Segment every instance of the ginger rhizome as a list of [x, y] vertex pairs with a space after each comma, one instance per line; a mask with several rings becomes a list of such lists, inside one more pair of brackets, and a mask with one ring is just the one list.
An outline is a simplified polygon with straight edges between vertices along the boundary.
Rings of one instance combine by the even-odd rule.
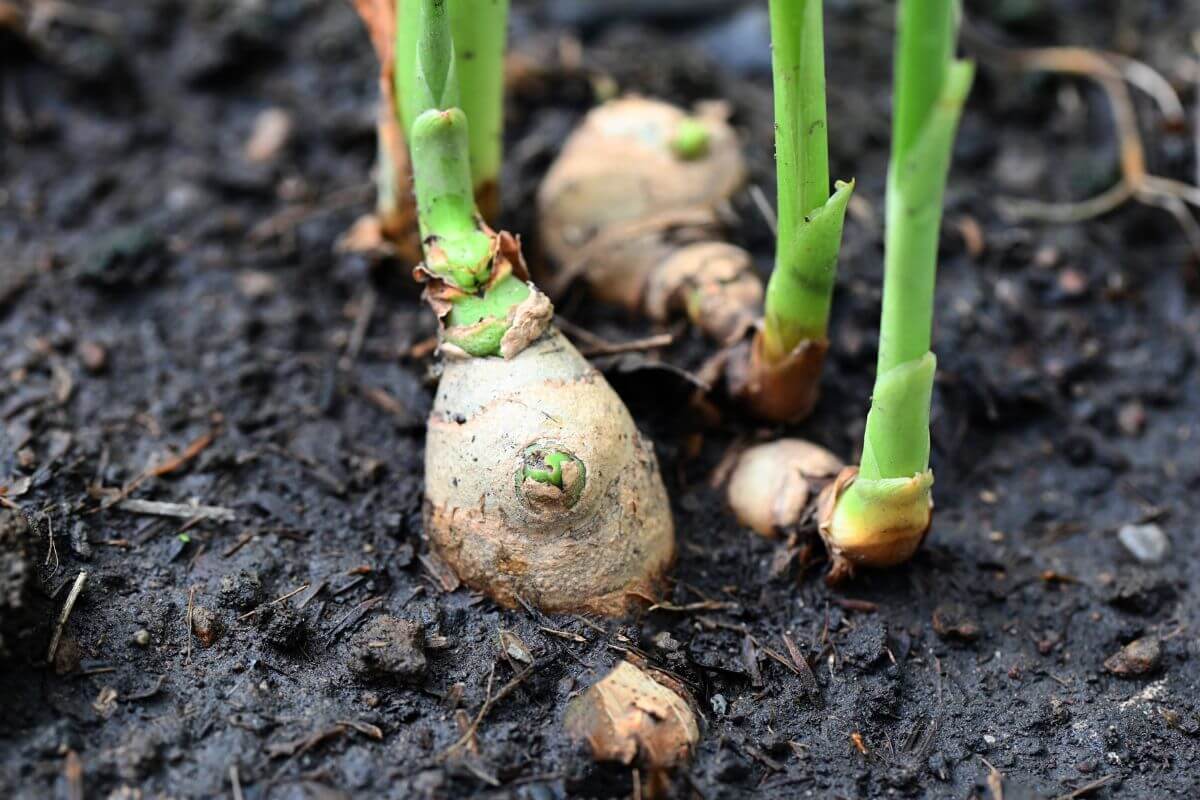
[[656, 594], [675, 553], [671, 511], [652, 446], [640, 433], [624, 404], [600, 374], [552, 325], [553, 309], [548, 298], [530, 281], [516, 236], [490, 229], [479, 214], [468, 158], [468, 118], [461, 109], [445, 0], [422, 0], [417, 52], [418, 101], [423, 107], [408, 130], [424, 259], [414, 274], [426, 284], [425, 297], [438, 317], [443, 371], [429, 419], [426, 446], [425, 531], [431, 546], [465, 583], [509, 607], [525, 600], [546, 611], [618, 614]]

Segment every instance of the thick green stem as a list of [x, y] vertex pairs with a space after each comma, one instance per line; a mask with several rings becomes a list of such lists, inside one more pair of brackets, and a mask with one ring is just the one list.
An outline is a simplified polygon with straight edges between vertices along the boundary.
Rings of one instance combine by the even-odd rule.
[[973, 64], [953, 60], [956, 9], [952, 0], [902, 0], [899, 7], [899, 43], [896, 57], [894, 98], [896, 107], [886, 206], [885, 268], [879, 354], [876, 383], [866, 431], [860, 479], [909, 478], [928, 469], [928, 426], [935, 362], [930, 350], [938, 241], [945, 188], [955, 131], [973, 76]]
[[[456, 105], [462, 108], [470, 121], [469, 160], [473, 183], [477, 191], [497, 180], [502, 160], [503, 110], [503, 64], [509, 0], [397, 0], [397, 18], [394, 81], [402, 127], [407, 135], [421, 112], [431, 107], [444, 108]], [[427, 106], [429, 90], [422, 84], [419, 40], [423, 17], [431, 14], [434, 18], [437, 35], [446, 35], [453, 41], [452, 58], [459, 97], [455, 102]]]
[[803, 340], [822, 340], [826, 338], [846, 209], [855, 184], [839, 181], [834, 195], [810, 214], [800, 227], [785, 239], [781, 222], [775, 267], [768, 282], [766, 293], [763, 330], [768, 360], [773, 362], [785, 357]]
[[426, 265], [431, 271], [464, 291], [472, 291], [485, 282], [490, 274], [491, 238], [479, 228], [475, 207], [474, 195], [467, 160], [467, 118], [459, 108], [445, 110], [430, 109], [419, 115], [411, 130], [411, 151], [420, 230], [426, 253]]
[[859, 475], [861, 482], [887, 478], [908, 478], [927, 469], [930, 449], [929, 416], [936, 359], [930, 351], [919, 359], [905, 363], [877, 376], [868, 415]]
[[423, 13], [422, 6], [423, 0], [396, 0], [396, 18], [393, 81], [393, 89], [402, 130], [405, 136], [409, 136], [414, 122], [420, 111], [418, 107], [417, 46]]
[[462, 107], [470, 121], [469, 151], [474, 185], [477, 191], [497, 181], [502, 161], [504, 64], [509, 1], [505, 0], [450, 0], [450, 21], [455, 47], [457, 73], [461, 91]]
[[776, 264], [767, 288], [764, 331], [768, 358], [775, 361], [788, 355], [802, 339], [825, 339], [845, 210], [854, 184], [840, 184], [832, 199], [829, 194], [829, 182], [822, 7], [822, 0], [769, 0], [776, 125], [776, 142], [778, 226]]
[[409, 134], [419, 224], [425, 256], [424, 268], [451, 288], [441, 296], [452, 305], [444, 320], [443, 337], [473, 356], [493, 356], [503, 353], [503, 340], [512, 323], [513, 313], [531, 294], [531, 287], [496, 260], [499, 239], [485, 230], [480, 221], [470, 169], [467, 115], [453, 104], [459, 93], [445, 0], [422, 0], [415, 46], [417, 106], [427, 105], [412, 123]]
[[800, 228], [807, 214], [825, 203], [829, 195], [829, 183], [823, 37], [822, 0], [770, 0], [769, 7], [772, 38], [772, 60], [776, 129], [776, 152], [779, 190], [778, 205], [780, 233]]

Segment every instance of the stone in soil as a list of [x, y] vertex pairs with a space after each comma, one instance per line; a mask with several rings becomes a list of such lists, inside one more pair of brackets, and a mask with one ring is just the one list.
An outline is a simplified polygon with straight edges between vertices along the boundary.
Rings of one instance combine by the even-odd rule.
[[1136, 614], [1149, 615], [1156, 613], [1167, 603], [1175, 599], [1177, 591], [1168, 579], [1163, 576], [1141, 568], [1133, 568], [1119, 574], [1107, 591], [1106, 602], [1119, 609]]
[[287, 651], [294, 650], [302, 644], [307, 634], [304, 617], [298, 612], [291, 608], [284, 605], [277, 608], [270, 614], [265, 626], [264, 636], [269, 644], [281, 650]]
[[191, 617], [192, 629], [201, 645], [208, 647], [212, 646], [222, 634], [223, 626], [216, 614], [207, 608], [197, 606], [193, 608]]
[[1147, 524], [1141, 525], [1127, 524], [1119, 529], [1118, 538], [1123, 547], [1138, 561], [1143, 564], [1154, 565], [1162, 563], [1168, 554], [1170, 547], [1169, 541], [1160, 526], [1156, 524]]
[[887, 625], [877, 618], [868, 618], [859, 621], [849, 634], [846, 641], [841, 647], [841, 653], [847, 661], [861, 668], [872, 665], [884, 656], [887, 645]]
[[1112, 674], [1123, 677], [1134, 677], [1147, 674], [1157, 669], [1161, 661], [1161, 646], [1158, 639], [1152, 636], [1140, 638], [1131, 642], [1104, 662], [1105, 669]]
[[417, 623], [387, 615], [375, 617], [352, 639], [350, 647], [350, 667], [358, 676], [366, 678], [392, 678], [405, 683], [417, 683], [424, 677], [426, 666], [423, 627]]
[[932, 624], [935, 632], [943, 639], [955, 639], [963, 641], [973, 641], [979, 638], [981, 631], [979, 625], [972, 617], [967, 609], [960, 604], [954, 603], [947, 603], [937, 607], [932, 614]]
[[255, 607], [261, 602], [262, 594], [262, 588], [261, 581], [257, 572], [253, 570], [239, 570], [238, 572], [228, 574], [222, 577], [219, 588], [219, 597], [224, 605], [243, 611], [247, 611]]

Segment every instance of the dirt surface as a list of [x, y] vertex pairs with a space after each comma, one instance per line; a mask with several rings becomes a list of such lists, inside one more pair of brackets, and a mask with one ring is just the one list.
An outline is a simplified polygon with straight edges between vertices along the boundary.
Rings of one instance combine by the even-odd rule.
[[[705, 431], [679, 409], [688, 388], [669, 366], [695, 368], [710, 346], [685, 332], [671, 349], [601, 362], [657, 445], [679, 524], [680, 554], [668, 608], [622, 624], [503, 610], [459, 588], [427, 558], [421, 535], [423, 419], [431, 401], [431, 362], [420, 346], [434, 325], [400, 266], [332, 252], [335, 241], [370, 204], [375, 64], [350, 4], [299, 0], [107, 2], [53, 7], [30, 43], [0, 26], [0, 486], [33, 525], [0, 508], [0, 634], [13, 655], [0, 670], [0, 783], [7, 797], [618, 797], [632, 793], [630, 770], [594, 766], [560, 732], [564, 705], [632, 649], [681, 678], [697, 698], [706, 723], [697, 755], [675, 782], [678, 797], [1191, 797], [1200, 781], [1197, 516], [1200, 485], [1197, 261], [1176, 219], [1136, 204], [1070, 228], [1007, 220], [996, 207], [1003, 195], [1062, 200], [1101, 191], [1116, 177], [1112, 116], [1099, 89], [1070, 78], [1012, 74], [985, 62], [964, 119], [948, 196], [935, 342], [940, 369], [934, 403], [935, 527], [913, 564], [829, 590], [806, 530], [792, 549], [737, 528], [708, 479], [730, 446], [767, 435], [730, 411]], [[579, 0], [514, 10], [514, 51], [539, 68], [512, 91], [505, 196], [509, 226], [535, 240], [531, 199], [549, 158], [598, 91], [637, 90], [684, 102], [719, 96], [729, 100], [761, 191], [773, 197], [765, 4], [645, 2], [618, 5]], [[824, 397], [813, 419], [790, 430], [855, 458], [873, 375], [889, 108], [890, 9], [881, 3], [828, 2], [833, 175], [859, 179], [858, 201], [847, 228]], [[1200, 6], [1188, 2], [1096, 3], [968, 3], [980, 35], [1019, 44], [1073, 43], [1139, 55], [1175, 83], [1194, 112]], [[1150, 168], [1160, 175], [1195, 180], [1195, 131], [1171, 131], [1139, 95]], [[589, 305], [579, 289], [559, 304], [563, 317], [615, 342], [648, 333], [643, 324]], [[730, 236], [770, 267], [771, 234], [748, 191], [739, 196]], [[245, 144], [273, 107], [291, 122], [281, 147], [249, 160]], [[49, 666], [44, 665], [54, 622], [80, 572], [88, 574]], [[161, 518], [136, 501], [209, 505]], [[1125, 533], [1152, 563], [1139, 563], [1117, 535], [1130, 522], [1153, 527]], [[447, 755], [486, 704], [494, 699], [467, 741]]]

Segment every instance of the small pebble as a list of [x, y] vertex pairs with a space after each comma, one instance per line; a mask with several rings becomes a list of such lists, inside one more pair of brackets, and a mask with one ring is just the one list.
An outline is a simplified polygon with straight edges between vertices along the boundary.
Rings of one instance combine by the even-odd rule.
[[351, 641], [349, 665], [352, 671], [363, 677], [388, 677], [407, 683], [419, 683], [424, 677], [426, 669], [425, 642], [424, 630], [420, 624], [407, 620], [385, 615], [372, 619]]
[[1088, 291], [1088, 280], [1086, 275], [1078, 269], [1069, 267], [1062, 270], [1058, 276], [1058, 288], [1063, 295], [1068, 298], [1077, 298], [1083, 296]]
[[133, 634], [132, 640], [134, 644], [140, 647], [147, 647], [151, 641], [151, 636], [148, 630], [144, 629], [140, 629]]
[[255, 119], [252, 132], [245, 145], [244, 156], [248, 161], [258, 163], [270, 161], [276, 158], [287, 143], [293, 128], [291, 114], [280, 108], [268, 108], [259, 113]]
[[213, 612], [203, 607], [198, 606], [193, 609], [191, 617], [192, 621], [192, 629], [200, 643], [206, 647], [211, 646], [220, 637], [222, 627], [220, 621]]
[[1161, 646], [1158, 639], [1152, 636], [1138, 639], [1131, 642], [1104, 662], [1105, 669], [1112, 674], [1123, 677], [1131, 677], [1144, 675], [1157, 669], [1161, 660]]
[[527, 665], [533, 663], [533, 656], [518, 635], [511, 631], [501, 629], [499, 633], [499, 641], [501, 652], [510, 659]]
[[95, 341], [81, 341], [77, 347], [77, 353], [85, 369], [94, 374], [102, 372], [107, 365], [108, 354], [105, 347]]
[[1130, 401], [1120, 407], [1117, 414], [1118, 427], [1125, 436], [1132, 437], [1138, 436], [1144, 428], [1146, 421], [1146, 414], [1144, 406], [1139, 401]]
[[1144, 564], [1161, 564], [1166, 557], [1170, 548], [1170, 543], [1160, 526], [1156, 524], [1145, 524], [1141, 525], [1127, 524], [1120, 528], [1118, 535], [1119, 541], [1136, 560]]
[[273, 274], [259, 270], [243, 270], [236, 276], [235, 281], [238, 291], [248, 299], [255, 300], [269, 296], [277, 292], [279, 288], [279, 281]]

